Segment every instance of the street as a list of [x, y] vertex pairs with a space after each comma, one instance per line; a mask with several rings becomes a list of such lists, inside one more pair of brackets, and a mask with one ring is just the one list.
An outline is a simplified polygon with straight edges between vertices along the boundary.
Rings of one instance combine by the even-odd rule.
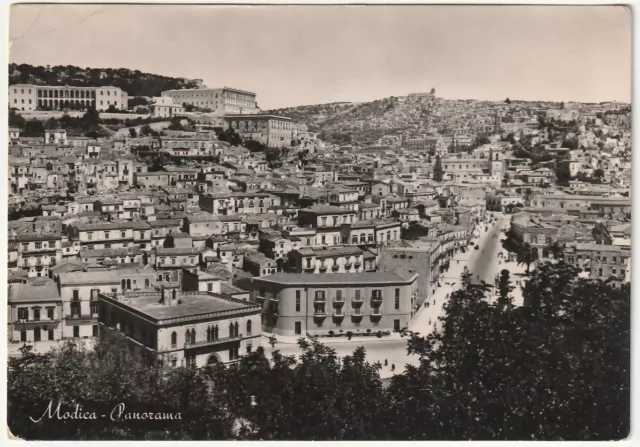
[[[478, 281], [476, 275], [489, 284], [493, 285], [495, 275], [498, 271], [498, 254], [501, 250], [501, 232], [510, 216], [496, 213], [494, 221], [489, 227], [489, 231], [484, 231], [485, 224], [481, 224], [479, 237], [473, 242], [481, 247], [477, 251], [470, 245], [465, 253], [458, 252], [451, 260], [449, 270], [441, 276], [440, 285], [431, 296], [427, 299], [410, 324], [409, 329], [424, 335], [431, 332], [438, 325], [438, 318], [443, 314], [443, 306], [448, 295], [460, 287], [460, 276], [466, 265], [473, 276], [474, 280]], [[380, 362], [383, 366], [380, 374], [383, 379], [403, 371], [405, 364], [418, 365], [418, 357], [406, 355], [406, 339], [397, 339], [389, 340], [373, 338], [370, 340], [356, 340], [348, 341], [342, 340], [338, 343], [332, 343], [323, 338], [322, 342], [336, 350], [337, 355], [341, 357], [351, 354], [356, 347], [363, 346], [366, 350], [368, 362]], [[280, 342], [274, 347], [287, 355], [300, 355], [300, 350], [296, 343], [284, 343]], [[263, 345], [268, 355], [273, 349], [268, 345], [266, 337], [263, 337]], [[385, 359], [388, 364], [384, 366]], [[391, 369], [395, 364], [395, 370]]]

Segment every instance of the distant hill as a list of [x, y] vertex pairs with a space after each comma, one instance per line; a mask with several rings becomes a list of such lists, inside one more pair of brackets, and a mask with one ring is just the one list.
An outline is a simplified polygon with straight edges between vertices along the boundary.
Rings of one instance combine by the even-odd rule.
[[63, 85], [83, 87], [112, 86], [119, 87], [131, 96], [160, 96], [161, 92], [165, 90], [185, 88], [197, 88], [196, 83], [182, 78], [176, 78], [141, 72], [137, 70], [103, 68], [82, 68], [70, 65], [48, 67], [11, 63], [9, 67], [9, 85], [23, 83], [39, 85]]
[[293, 121], [307, 124], [310, 130], [320, 132], [323, 139], [335, 143], [370, 143], [383, 134], [396, 127], [394, 124], [377, 126], [381, 121], [385, 121], [387, 114], [391, 114], [398, 106], [398, 100], [395, 96], [370, 102], [358, 103], [341, 102], [325, 104], [302, 106], [270, 110], [269, 113], [291, 118]]

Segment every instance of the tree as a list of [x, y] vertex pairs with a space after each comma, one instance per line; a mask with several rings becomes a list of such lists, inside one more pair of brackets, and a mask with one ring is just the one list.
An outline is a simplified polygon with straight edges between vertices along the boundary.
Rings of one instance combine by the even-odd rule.
[[604, 172], [602, 169], [598, 168], [593, 173], [593, 177], [594, 177], [598, 179], [602, 179], [604, 176]]
[[182, 131], [185, 130], [180, 117], [172, 117], [171, 120], [170, 124], [168, 128], [170, 130]]
[[498, 286], [499, 293], [498, 304], [501, 310], [505, 310], [508, 308], [513, 306], [513, 297], [509, 294], [516, 288], [510, 284], [510, 273], [508, 269], [503, 269], [500, 273], [499, 281]]
[[511, 104], [511, 100], [507, 97], [505, 101], [506, 104]]
[[16, 127], [20, 129], [24, 128], [26, 124], [26, 120], [19, 114], [13, 109], [9, 109], [9, 127]]
[[509, 306], [510, 287], [506, 271], [501, 272], [499, 300], [490, 305], [483, 291], [475, 283], [453, 293], [441, 319], [442, 329], [423, 336], [408, 331], [408, 350], [419, 358], [419, 366], [408, 366], [403, 374], [394, 377], [388, 392], [391, 401], [386, 415], [389, 437], [429, 440], [483, 440], [622, 439], [629, 433], [630, 297], [628, 289], [619, 290], [601, 281], [577, 279], [577, 269], [562, 262], [557, 264], [544, 263], [533, 272], [523, 291], [525, 307]]
[[557, 241], [552, 242], [547, 248], [548, 253], [552, 255], [554, 259], [561, 260], [559, 259], [564, 259], [564, 250], [562, 246]]
[[[26, 439], [82, 439], [86, 440], [129, 439], [225, 439], [231, 436], [233, 419], [221, 390], [211, 385], [211, 380], [221, 374], [216, 370], [209, 371], [180, 368], [168, 370], [158, 367], [155, 357], [136, 350], [123, 336], [105, 329], [92, 352], [70, 341], [59, 349], [42, 356], [27, 351], [19, 358], [11, 359], [7, 380], [8, 390], [8, 424], [13, 434]], [[128, 420], [123, 418], [114, 423], [109, 417], [90, 420], [43, 418], [37, 424], [28, 418], [41, 416], [51, 401], [61, 403], [62, 411], [73, 411], [78, 404], [83, 412], [109, 415], [118, 404], [124, 404], [127, 411], [142, 412], [181, 413], [181, 419], [167, 420]]]
[[129, 134], [130, 138], [137, 138], [138, 135], [135, 127], [131, 127], [130, 129], [129, 127]]
[[565, 104], [563, 100], [560, 104], [560, 108], [563, 109], [565, 108]]
[[538, 257], [537, 249], [532, 247], [529, 243], [524, 243], [517, 252], [517, 264], [519, 265], [523, 264], [527, 266], [526, 274], [529, 275], [530, 265], [536, 261]]

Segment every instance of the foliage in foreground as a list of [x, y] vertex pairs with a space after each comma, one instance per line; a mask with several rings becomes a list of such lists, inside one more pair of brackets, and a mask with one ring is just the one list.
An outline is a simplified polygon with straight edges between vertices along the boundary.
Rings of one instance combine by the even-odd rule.
[[[84, 351], [71, 344], [45, 357], [26, 353], [22, 358], [11, 360], [8, 379], [9, 426], [15, 435], [29, 439], [392, 439], [591, 440], [620, 439], [628, 436], [630, 419], [630, 287], [619, 290], [604, 282], [577, 278], [577, 269], [562, 262], [541, 264], [532, 272], [523, 292], [526, 308], [513, 305], [508, 270], [501, 271], [497, 297], [489, 301], [487, 284], [471, 284], [469, 276], [462, 277], [466, 288], [452, 294], [441, 322], [442, 330], [425, 336], [408, 332], [408, 352], [421, 358], [419, 364], [394, 377], [388, 389], [383, 388], [378, 367], [367, 362], [363, 348], [357, 349], [352, 355], [339, 360], [334, 350], [316, 341], [300, 340], [301, 356], [296, 359], [275, 351], [269, 360], [261, 349], [242, 359], [238, 365], [203, 369], [157, 369], [152, 360], [135, 355], [123, 338], [108, 336], [92, 351]], [[83, 411], [108, 412], [120, 401], [133, 411], [182, 412], [181, 421], [44, 420], [34, 424], [28, 418], [41, 416], [50, 400], [82, 405]]]

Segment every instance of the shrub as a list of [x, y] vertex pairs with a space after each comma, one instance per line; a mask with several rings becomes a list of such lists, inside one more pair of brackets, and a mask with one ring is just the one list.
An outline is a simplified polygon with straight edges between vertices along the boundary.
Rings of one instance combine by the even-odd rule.
[[371, 330], [369, 327], [367, 330], [367, 333], [370, 333], [371, 331]]
[[334, 331], [332, 330], [331, 329], [328, 333], [329, 336], [334, 336]]
[[378, 331], [376, 335], [377, 335], [378, 338], [382, 338], [382, 332], [380, 331]]
[[474, 248], [475, 250], [479, 250], [479, 246], [476, 244]]
[[353, 334], [353, 332], [349, 331], [346, 334], [347, 338], [350, 340], [352, 338]]

